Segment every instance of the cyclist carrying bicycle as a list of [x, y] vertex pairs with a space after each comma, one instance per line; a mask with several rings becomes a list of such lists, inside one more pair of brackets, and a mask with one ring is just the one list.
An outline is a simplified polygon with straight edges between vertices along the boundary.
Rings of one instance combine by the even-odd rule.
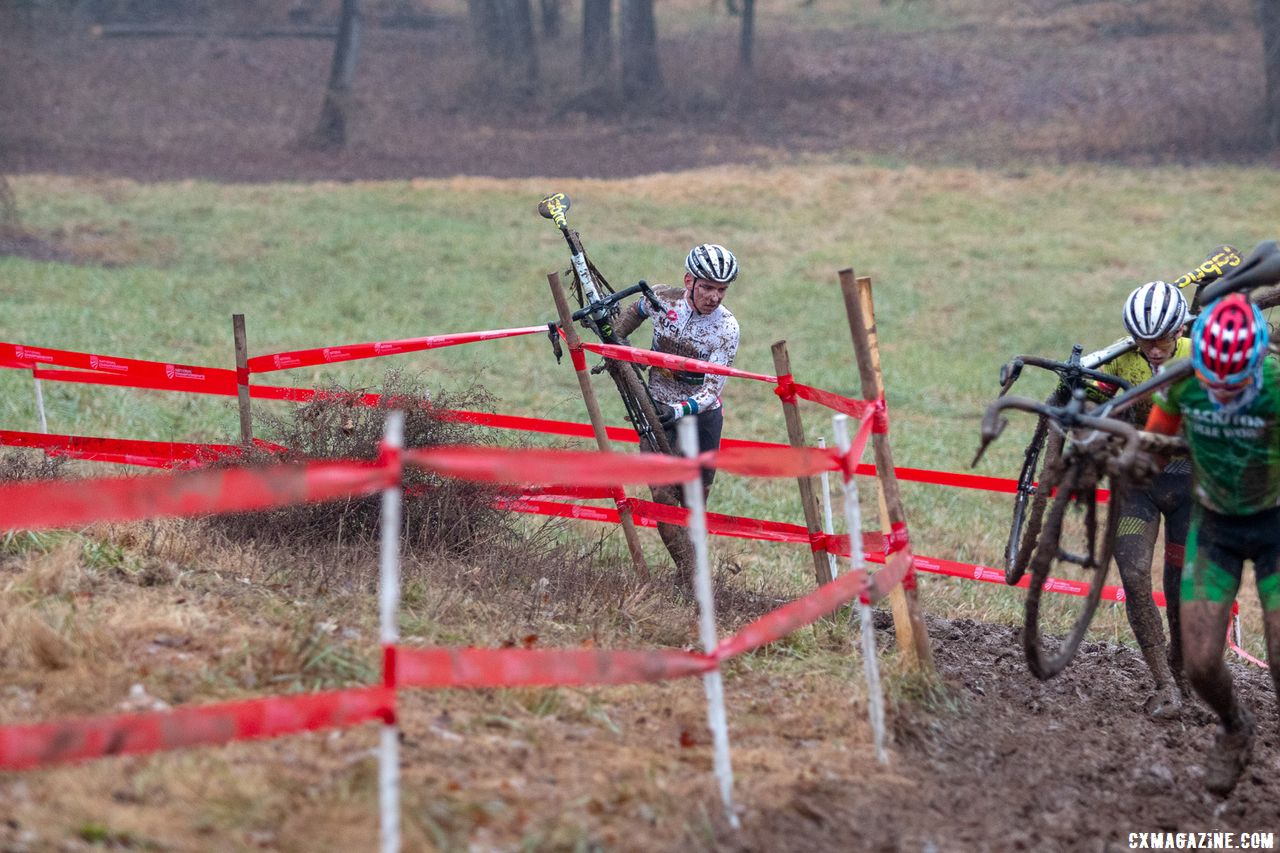
[[1280, 509], [1280, 365], [1267, 357], [1269, 333], [1261, 311], [1241, 294], [1231, 294], [1211, 304], [1194, 322], [1191, 337], [1194, 378], [1184, 379], [1158, 395], [1145, 427], [1148, 431], [1173, 435], [1181, 428], [1189, 445], [1195, 496], [1187, 541], [1187, 560], [1181, 583], [1182, 641], [1187, 676], [1194, 689], [1218, 715], [1222, 723], [1207, 764], [1206, 788], [1224, 796], [1234, 788], [1252, 752], [1254, 722], [1252, 714], [1237, 700], [1223, 656], [1226, 635], [1245, 560], [1251, 560], [1262, 608], [1270, 669], [1276, 692], [1280, 694]]
[[[657, 311], [644, 299], [637, 300], [625, 309], [614, 324], [615, 334], [624, 339], [648, 318], [653, 324], [652, 350], [731, 367], [739, 345], [739, 326], [735, 317], [722, 303], [730, 284], [736, 279], [739, 269], [734, 254], [719, 244], [706, 243], [694, 247], [685, 258], [684, 288], [662, 285], [653, 288], [663, 311]], [[676, 450], [675, 425], [681, 417], [691, 414], [697, 416], [699, 451], [719, 449], [723, 425], [722, 392], [726, 377], [721, 375], [681, 371], [653, 366], [650, 371], [649, 388], [671, 447]], [[706, 467], [703, 471], [704, 493], [709, 494], [715, 470]]]
[[[1126, 614], [1142, 653], [1155, 682], [1155, 691], [1144, 704], [1144, 711], [1154, 717], [1168, 719], [1180, 715], [1182, 671], [1178, 591], [1183, 569], [1186, 537], [1191, 513], [1191, 462], [1184, 455], [1170, 459], [1145, 488], [1126, 490], [1117, 509], [1120, 514], [1113, 551], [1124, 589]], [[1181, 336], [1188, 318], [1188, 304], [1177, 287], [1163, 281], [1150, 281], [1131, 292], [1125, 302], [1122, 321], [1137, 346], [1106, 365], [1107, 372], [1136, 385], [1148, 380], [1169, 360], [1190, 357], [1190, 341]], [[1165, 526], [1163, 581], [1169, 630], [1168, 645], [1152, 595], [1151, 564], [1162, 516]], [[1132, 409], [1129, 419], [1138, 426], [1145, 422], [1152, 403], [1145, 401]], [[1118, 386], [1099, 383], [1095, 390], [1106, 397], [1114, 394]]]

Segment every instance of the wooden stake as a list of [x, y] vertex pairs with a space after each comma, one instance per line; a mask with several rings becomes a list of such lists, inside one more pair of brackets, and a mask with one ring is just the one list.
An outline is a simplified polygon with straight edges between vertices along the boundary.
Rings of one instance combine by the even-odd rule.
[[[861, 380], [863, 398], [876, 401], [884, 396], [884, 385], [881, 371], [870, 279], [866, 277], [855, 278], [852, 268], [838, 272]], [[920, 670], [931, 673], [934, 669], [931, 649], [914, 587], [908, 590], [899, 584], [890, 594], [898, 647], [907, 659], [912, 659]], [[905, 529], [906, 520], [887, 432], [872, 432], [872, 441], [879, 485], [881, 524], [887, 534], [896, 528]], [[898, 566], [912, 559], [910, 546], [888, 555], [885, 568]]]
[[246, 446], [252, 444], [253, 438], [248, 381], [248, 358], [244, 314], [232, 314], [236, 367], [241, 443]]
[[[811, 541], [823, 532], [820, 518], [819, 507], [812, 477], [802, 476], [797, 479], [803, 511]], [[793, 400], [781, 399], [790, 445], [797, 448], [807, 447], [804, 430], [798, 407]], [[820, 586], [832, 581], [831, 568], [825, 549], [812, 549], [816, 582]], [[792, 374], [786, 340], [778, 340], [772, 346], [773, 359], [776, 373], [780, 376]]]
[[[601, 451], [612, 452], [612, 446], [607, 434], [600, 409], [587, 370], [575, 368], [580, 388], [598, 446]], [[651, 578], [650, 571], [642, 551], [629, 506], [618, 504], [621, 524], [634, 567], [639, 577], [647, 583]], [[562, 288], [558, 273], [550, 273], [548, 279], [566, 341], [572, 351], [581, 345], [572, 318], [572, 314]]]

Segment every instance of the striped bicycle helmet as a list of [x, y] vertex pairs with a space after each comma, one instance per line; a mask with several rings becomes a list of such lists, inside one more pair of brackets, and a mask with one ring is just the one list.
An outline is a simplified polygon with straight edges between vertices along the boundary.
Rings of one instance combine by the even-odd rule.
[[1242, 294], [1231, 294], [1211, 304], [1195, 321], [1192, 331], [1192, 362], [1197, 376], [1205, 386], [1217, 388], [1235, 388], [1254, 381], [1257, 377], [1268, 348], [1269, 330], [1261, 311]]
[[1127, 297], [1123, 311], [1123, 322], [1130, 335], [1139, 340], [1159, 340], [1175, 334], [1186, 322], [1188, 315], [1188, 307], [1185, 299], [1177, 287], [1164, 281], [1151, 281], [1137, 288]]
[[738, 264], [733, 253], [721, 245], [706, 243], [694, 247], [689, 253], [685, 262], [686, 269], [694, 278], [725, 284], [732, 282], [738, 276]]

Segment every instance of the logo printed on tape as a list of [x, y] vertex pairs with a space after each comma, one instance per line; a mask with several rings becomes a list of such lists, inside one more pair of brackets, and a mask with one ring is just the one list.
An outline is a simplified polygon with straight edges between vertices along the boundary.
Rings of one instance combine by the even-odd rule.
[[89, 354], [89, 361], [90, 367], [94, 370], [109, 371], [121, 373], [128, 373], [130, 370], [129, 366], [115, 361], [111, 358], [94, 354]]
[[288, 355], [284, 354], [274, 354], [272, 358], [274, 365], [277, 369], [285, 368], [299, 364], [299, 360]]
[[19, 345], [15, 345], [15, 357], [20, 360], [41, 361], [53, 363], [55, 360], [53, 356], [44, 354], [40, 350], [29, 348]]
[[203, 381], [207, 378], [205, 374], [194, 371], [188, 368], [165, 364], [166, 376], [171, 379], [175, 378], [199, 381]]

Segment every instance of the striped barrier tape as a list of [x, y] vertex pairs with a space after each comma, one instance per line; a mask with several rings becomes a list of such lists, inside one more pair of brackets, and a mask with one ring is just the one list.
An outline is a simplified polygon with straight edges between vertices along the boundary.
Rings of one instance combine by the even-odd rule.
[[135, 714], [123, 714], [0, 727], [0, 770], [22, 770], [113, 755], [137, 754], [277, 736], [326, 728], [348, 727], [394, 716], [396, 692], [382, 685], [322, 693], [272, 697]]

